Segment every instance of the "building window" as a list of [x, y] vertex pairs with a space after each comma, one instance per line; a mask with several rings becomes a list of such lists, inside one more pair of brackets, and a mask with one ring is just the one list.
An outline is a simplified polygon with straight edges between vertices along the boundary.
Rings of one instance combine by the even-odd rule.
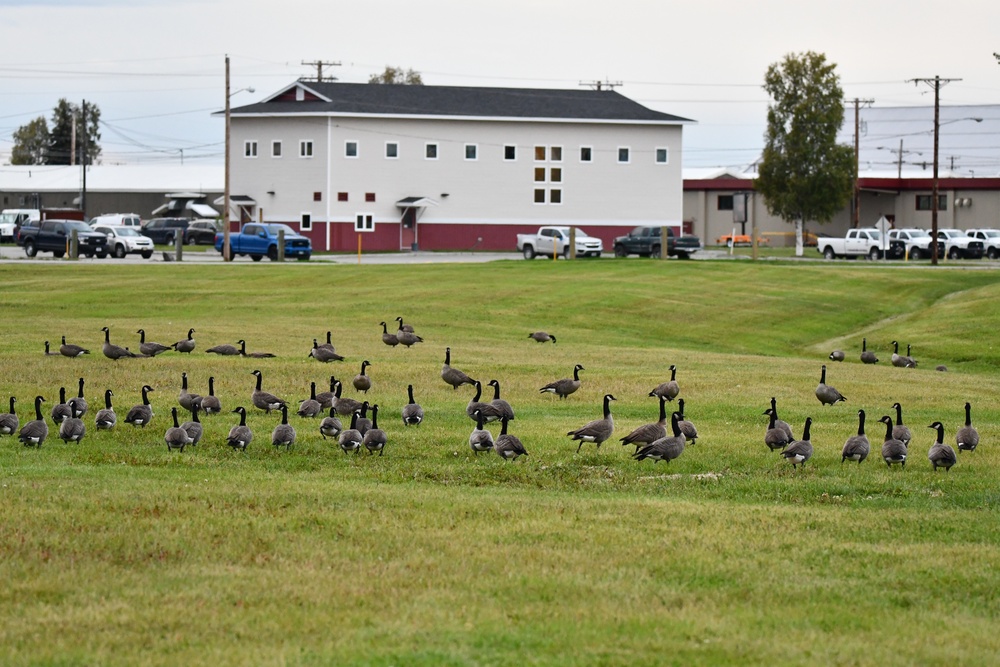
[[371, 192], [369, 192], [365, 194], [365, 201], [368, 202], [374, 202], [376, 201], [376, 197], [375, 193]]
[[348, 193], [346, 192], [338, 192], [337, 196], [337, 200], [340, 202], [346, 202], [349, 200]]
[[374, 231], [374, 227], [373, 216], [370, 214], [357, 214], [355, 224], [355, 232], [370, 232]]
[[550, 174], [549, 181], [553, 183], [558, 183], [562, 181], [561, 175], [562, 173], [562, 169], [557, 167], [550, 169]]
[[512, 161], [516, 160], [516, 145], [504, 145], [504, 161]]
[[358, 157], [359, 151], [359, 146], [357, 141], [346, 141], [345, 144], [345, 157], [352, 158]]
[[546, 190], [539, 188], [534, 189], [534, 202], [537, 203], [544, 204], [546, 200], [546, 195], [545, 197]]
[[618, 162], [623, 164], [630, 163], [630, 149], [627, 147], [618, 147]]
[[385, 145], [385, 157], [388, 159], [394, 159], [398, 158], [399, 154], [399, 148], [398, 143], [394, 142], [387, 142]]
[[[932, 211], [932, 195], [916, 195], [916, 211]], [[938, 211], [947, 211], [947, 195], [938, 195]]]
[[717, 210], [722, 211], [732, 211], [734, 208], [734, 195], [717, 195]]
[[272, 157], [276, 158], [280, 158], [282, 155], [282, 141], [272, 141], [272, 149], [271, 153]]
[[258, 153], [258, 146], [257, 141], [245, 141], [244, 148], [244, 156], [248, 158], [256, 158]]
[[465, 159], [468, 160], [474, 161], [478, 159], [478, 144], [465, 144]]
[[313, 200], [314, 202], [318, 202], [322, 201], [322, 192], [314, 192], [313, 195]]
[[551, 204], [562, 204], [561, 189], [553, 189], [549, 191], [549, 200]]
[[549, 150], [550, 161], [555, 162], [562, 162], [562, 146], [552, 146]]
[[310, 140], [304, 140], [300, 142], [300, 157], [305, 158], [313, 158], [313, 142]]
[[593, 151], [592, 147], [588, 146], [581, 146], [580, 151], [580, 162], [585, 162], [587, 163], [592, 162], [593, 157]]
[[544, 146], [534, 146], [534, 161], [545, 161], [547, 154], [547, 148]]
[[546, 169], [543, 167], [536, 167], [534, 170], [534, 182], [545, 182], [546, 176]]
[[429, 143], [425, 145], [425, 159], [432, 160], [438, 159], [438, 144], [434, 143]]
[[311, 231], [312, 227], [311, 214], [309, 213], [302, 213], [300, 223], [300, 231]]
[[669, 152], [668, 148], [661, 148], [655, 148], [655, 162], [658, 164], [667, 164], [669, 157]]

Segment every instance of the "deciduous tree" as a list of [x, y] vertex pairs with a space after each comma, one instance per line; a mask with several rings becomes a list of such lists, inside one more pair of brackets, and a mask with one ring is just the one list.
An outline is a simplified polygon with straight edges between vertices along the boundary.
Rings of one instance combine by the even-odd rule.
[[[54, 165], [67, 165], [73, 162], [79, 163], [85, 142], [88, 163], [93, 163], [100, 154], [101, 150], [99, 143], [100, 137], [99, 123], [100, 111], [94, 104], [85, 101], [86, 127], [82, 124], [83, 116], [80, 105], [70, 103], [64, 98], [59, 100], [53, 112], [47, 163]], [[70, 160], [73, 149], [73, 128], [76, 122], [76, 159]]]
[[47, 153], [50, 139], [48, 125], [44, 117], [40, 116], [18, 128], [13, 134], [14, 145], [12, 150], [11, 165], [41, 165], [46, 163]]

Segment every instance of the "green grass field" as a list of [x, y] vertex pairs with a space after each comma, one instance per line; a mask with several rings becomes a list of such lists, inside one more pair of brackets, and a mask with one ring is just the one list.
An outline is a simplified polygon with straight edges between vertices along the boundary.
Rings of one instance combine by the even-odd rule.
[[[1000, 653], [998, 478], [1000, 271], [769, 262], [663, 262], [632, 260], [399, 266], [262, 265], [0, 265], [4, 319], [0, 412], [14, 394], [22, 424], [33, 417], [32, 397], [43, 394], [46, 419], [62, 385], [74, 396], [80, 376], [86, 379], [88, 435], [80, 445], [65, 445], [53, 433], [39, 450], [0, 437], [0, 663], [42, 665], [748, 665], [991, 665]], [[348, 384], [366, 358], [388, 443], [384, 457], [346, 455], [318, 433], [318, 421], [291, 417], [299, 438], [290, 452], [271, 447], [269, 434], [281, 417], [250, 410], [255, 439], [244, 454], [223, 445], [237, 405], [250, 406], [254, 369], [262, 370], [265, 388], [297, 405], [314, 380], [323, 391], [333, 373]], [[439, 376], [447, 345], [454, 365], [484, 382], [496, 378], [518, 414], [510, 428], [530, 454], [514, 463], [469, 451], [468, 386], [454, 392]], [[657, 403], [646, 393], [668, 377], [671, 363], [701, 438], [670, 464], [633, 461], [616, 439], [656, 417]], [[225, 412], [207, 418], [201, 445], [169, 453], [163, 439], [184, 371], [199, 394], [213, 375]], [[798, 433], [811, 415], [815, 457], [797, 471], [763, 445], [769, 397]], [[949, 472], [934, 473], [925, 455], [935, 436], [924, 426], [941, 419], [952, 445], [968, 400], [983, 443]], [[113, 342], [137, 349], [139, 327], [155, 342], [173, 343], [195, 327], [196, 352], [114, 362], [101, 356], [102, 326], [110, 326]], [[907, 468], [888, 470], [877, 455], [885, 428], [875, 421], [898, 400], [915, 435]], [[110, 387], [120, 416], [140, 400], [140, 386], [150, 384], [155, 417], [149, 428], [95, 432], [92, 418]], [[577, 450], [565, 433], [599, 417], [604, 393], [616, 395], [614, 441]], [[841, 464], [840, 447], [857, 429], [857, 409], [866, 409], [873, 456], [862, 464]], [[409, 349], [383, 346], [379, 321], [412, 323], [426, 342]], [[570, 373], [582, 363], [583, 388], [562, 402], [537, 388]], [[218, 358], [203, 350], [239, 339], [277, 359]], [[822, 364], [848, 402], [824, 408], [813, 395]], [[428, 416], [420, 427], [403, 428], [399, 415], [409, 382]], [[328, 329], [345, 363], [319, 364], [306, 355]], [[43, 355], [43, 340], [57, 345], [62, 335], [93, 352], [79, 359]], [[920, 367], [910, 370], [890, 366], [891, 340], [911, 343]], [[883, 361], [870, 367], [857, 361], [863, 335]], [[526, 336], [539, 328], [557, 334], [558, 344], [537, 345]], [[826, 360], [834, 347], [848, 351], [846, 363]]]

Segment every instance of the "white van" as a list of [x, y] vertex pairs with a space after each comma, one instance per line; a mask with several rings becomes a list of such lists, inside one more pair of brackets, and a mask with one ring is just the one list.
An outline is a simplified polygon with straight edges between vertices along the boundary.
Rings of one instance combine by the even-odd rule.
[[9, 241], [14, 241], [16, 230], [19, 226], [28, 221], [40, 221], [41, 215], [40, 209], [4, 209], [0, 215], [0, 242]]
[[125, 226], [139, 228], [141, 227], [141, 219], [139, 215], [134, 213], [115, 213], [111, 214], [104, 214], [92, 218], [89, 222], [90, 226], [94, 227], [98, 225], [111, 226]]

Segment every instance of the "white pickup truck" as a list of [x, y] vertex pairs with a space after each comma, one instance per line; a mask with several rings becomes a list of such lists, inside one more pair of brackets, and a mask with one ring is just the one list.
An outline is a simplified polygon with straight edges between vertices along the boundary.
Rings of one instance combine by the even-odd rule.
[[849, 230], [844, 238], [818, 237], [817, 250], [822, 253], [825, 259], [834, 259], [840, 257], [866, 257], [874, 261], [884, 256], [889, 248], [889, 240], [884, 238], [879, 230], [875, 228], [860, 228]]
[[[543, 226], [534, 234], [517, 234], [517, 250], [522, 253], [525, 259], [534, 259], [537, 255], [551, 257], [555, 254], [568, 258], [570, 254], [569, 250], [570, 226]], [[601, 239], [589, 236], [581, 228], [575, 228], [576, 257], [600, 257], [603, 251], [603, 243]]]

